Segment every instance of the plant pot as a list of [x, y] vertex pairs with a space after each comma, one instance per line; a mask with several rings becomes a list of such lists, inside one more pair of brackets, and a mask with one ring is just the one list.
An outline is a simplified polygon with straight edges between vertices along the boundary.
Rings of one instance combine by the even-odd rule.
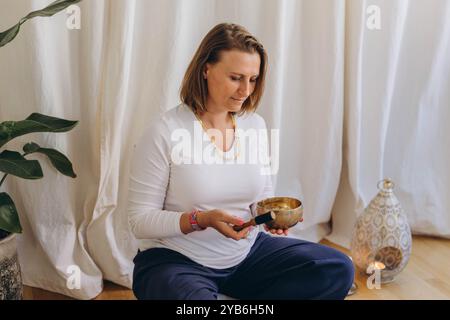
[[18, 259], [16, 238], [16, 234], [13, 233], [0, 241], [0, 300], [21, 300], [23, 296], [23, 288], [20, 267]]

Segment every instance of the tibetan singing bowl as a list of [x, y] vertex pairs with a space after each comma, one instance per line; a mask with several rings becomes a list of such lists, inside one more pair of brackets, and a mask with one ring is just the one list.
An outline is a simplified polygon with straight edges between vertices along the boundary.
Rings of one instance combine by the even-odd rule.
[[272, 229], [287, 229], [297, 224], [303, 215], [303, 209], [302, 202], [298, 199], [287, 197], [273, 197], [257, 202], [256, 205], [252, 205], [252, 211], [257, 215], [261, 215], [271, 211], [275, 213], [276, 219], [266, 222], [267, 226]]

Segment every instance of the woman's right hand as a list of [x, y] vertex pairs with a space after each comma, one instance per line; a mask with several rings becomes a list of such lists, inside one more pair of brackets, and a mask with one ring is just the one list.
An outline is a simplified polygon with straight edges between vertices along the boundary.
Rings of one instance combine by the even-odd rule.
[[197, 219], [199, 226], [206, 228], [211, 227], [215, 229], [226, 237], [231, 238], [235, 240], [240, 240], [246, 238], [252, 227], [250, 226], [238, 231], [233, 230], [233, 225], [241, 225], [245, 222], [242, 219], [232, 215], [222, 210], [214, 209], [215, 210], [204, 211], [200, 211], [197, 215]]

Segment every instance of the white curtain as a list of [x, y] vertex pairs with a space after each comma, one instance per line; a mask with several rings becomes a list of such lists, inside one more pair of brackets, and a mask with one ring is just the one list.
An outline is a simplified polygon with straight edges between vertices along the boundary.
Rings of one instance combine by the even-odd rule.
[[[6, 186], [16, 202], [24, 230], [19, 239], [19, 255], [25, 284], [84, 299], [93, 298], [102, 291], [102, 278], [130, 287], [136, 244], [127, 227], [126, 206], [130, 152], [132, 146], [154, 116], [177, 105], [179, 88], [185, 70], [203, 36], [216, 24], [224, 21], [242, 24], [261, 40], [270, 55], [266, 90], [259, 112], [266, 120], [269, 128], [280, 129], [280, 160], [278, 174], [273, 177], [276, 195], [296, 196], [304, 202], [306, 220], [292, 229], [291, 236], [318, 241], [331, 232], [330, 238], [344, 245], [349, 239], [353, 220], [373, 194], [376, 181], [384, 175], [391, 175], [396, 183], [398, 194], [416, 231], [440, 235], [449, 235], [448, 215], [439, 217], [450, 205], [443, 197], [450, 188], [449, 173], [444, 166], [449, 157], [448, 138], [442, 125], [449, 107], [448, 3], [436, 1], [427, 6], [421, 1], [379, 1], [382, 12], [382, 30], [372, 34], [364, 30], [364, 1], [292, 0], [188, 0], [109, 0], [81, 1], [82, 26], [80, 30], [67, 30], [65, 13], [49, 18], [37, 18], [23, 25], [19, 37], [0, 51], [0, 121], [22, 119], [35, 111], [64, 118], [81, 120], [77, 128], [65, 134], [35, 134], [6, 145], [11, 149], [29, 141], [58, 148], [71, 159], [78, 177], [74, 180], [60, 175], [42, 161], [45, 178], [35, 181], [25, 181], [8, 177]], [[0, 16], [0, 29], [4, 30], [30, 11], [49, 4], [49, 0], [3, 1]], [[81, 289], [69, 289], [66, 284], [70, 265], [80, 266]], [[332, 230], [329, 222], [333, 211]]]
[[[91, 254], [86, 230], [96, 217], [93, 213], [98, 201], [98, 191], [102, 183], [100, 179], [100, 166], [102, 138], [102, 101], [104, 93], [102, 78], [105, 69], [103, 58], [104, 27], [108, 13], [105, 9], [105, 3], [98, 1], [90, 1], [82, 4], [82, 30], [73, 31], [66, 28], [67, 15], [62, 13], [50, 18], [36, 18], [24, 24], [17, 38], [0, 50], [0, 121], [25, 119], [32, 111], [79, 121], [79, 125], [69, 133], [49, 134], [39, 133], [23, 136], [6, 145], [7, 149], [20, 151], [25, 142], [34, 141], [43, 146], [56, 148], [68, 156], [78, 177], [73, 179], [61, 175], [41, 156], [32, 157], [41, 161], [45, 178], [38, 180], [23, 180], [8, 175], [6, 188], [13, 198], [18, 209], [23, 232], [18, 238], [19, 252], [23, 280], [26, 285], [42, 288], [78, 298], [93, 298], [102, 290], [102, 272], [95, 257]], [[42, 1], [2, 1], [0, 17], [2, 31], [13, 25], [28, 12], [43, 8], [51, 2]], [[81, 288], [77, 289], [77, 280], [69, 277], [77, 275], [77, 266], [80, 271]]]
[[[422, 1], [418, 0], [376, 1], [347, 0], [346, 13], [345, 78], [345, 117], [344, 162], [341, 181], [333, 212], [333, 230], [329, 239], [349, 248], [351, 232], [356, 218], [361, 213], [378, 191], [375, 184], [383, 178], [391, 177], [396, 185], [394, 191], [407, 215], [413, 233], [445, 237], [450, 237], [450, 128], [447, 123], [450, 119], [450, 0]], [[381, 20], [380, 29], [369, 29], [366, 23], [373, 11], [366, 11], [370, 4], [379, 7]]]

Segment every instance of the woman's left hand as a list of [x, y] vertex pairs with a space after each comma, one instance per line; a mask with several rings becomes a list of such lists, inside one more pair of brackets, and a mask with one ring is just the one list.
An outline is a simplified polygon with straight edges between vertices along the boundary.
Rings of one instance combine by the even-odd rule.
[[[268, 232], [272, 233], [273, 234], [283, 235], [283, 233], [286, 237], [288, 234], [288, 230], [290, 229], [269, 229], [265, 223], [264, 225], [264, 229]], [[302, 217], [299, 221], [299, 222], [303, 222], [303, 218]]]

